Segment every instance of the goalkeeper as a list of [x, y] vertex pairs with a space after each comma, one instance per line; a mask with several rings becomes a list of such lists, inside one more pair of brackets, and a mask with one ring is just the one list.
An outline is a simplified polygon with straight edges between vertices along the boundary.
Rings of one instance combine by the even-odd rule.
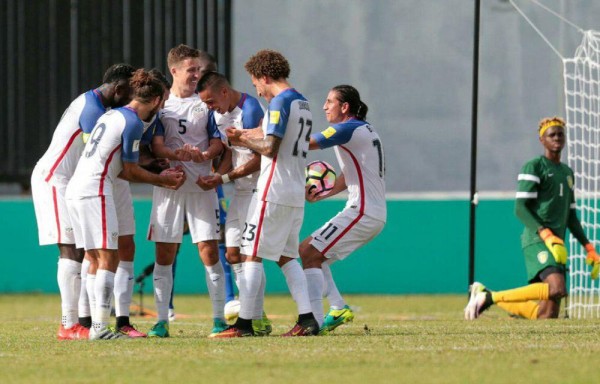
[[484, 311], [494, 304], [514, 315], [529, 319], [557, 318], [559, 314], [561, 299], [566, 296], [565, 269], [568, 254], [564, 242], [567, 228], [585, 248], [587, 252], [587, 262], [591, 267], [591, 279], [597, 279], [600, 265], [600, 260], [593, 246], [585, 235], [576, 213], [576, 204], [574, 194], [574, 174], [571, 168], [560, 161], [561, 153], [565, 145], [565, 123], [560, 117], [542, 119], [539, 124], [539, 139], [544, 148], [544, 155], [531, 160], [524, 165], [518, 176], [518, 190], [516, 196], [516, 215], [526, 226], [521, 237], [529, 285], [504, 291], [493, 292], [486, 289], [483, 284], [476, 282], [471, 285], [469, 302], [465, 309], [465, 320], [475, 320]]

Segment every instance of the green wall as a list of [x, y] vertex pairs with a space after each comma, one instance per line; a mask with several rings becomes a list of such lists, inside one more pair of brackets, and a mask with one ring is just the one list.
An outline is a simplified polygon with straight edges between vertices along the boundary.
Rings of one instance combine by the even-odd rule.
[[[468, 270], [468, 227], [469, 205], [467, 200], [389, 200], [388, 205], [388, 221], [382, 233], [374, 240], [343, 261], [335, 264], [332, 268], [338, 286], [343, 293], [398, 294], [407, 293], [466, 293]], [[3, 246], [2, 256], [4, 267], [0, 269], [0, 292], [57, 292], [56, 276], [57, 250], [55, 246], [39, 247], [36, 224], [31, 198], [0, 200], [0, 235]], [[480, 202], [477, 212], [476, 278], [496, 290], [524, 284], [526, 278], [521, 254], [519, 238], [522, 227], [513, 214], [513, 200], [485, 200]], [[186, 236], [179, 257], [175, 287], [178, 293], [206, 293], [204, 274], [194, 246]], [[153, 261], [154, 245], [145, 239], [151, 204], [149, 199], [137, 199], [134, 203], [137, 225], [135, 275]], [[307, 205], [302, 239], [343, 208], [344, 201], [328, 200]], [[282, 273], [274, 263], [265, 260], [267, 276], [267, 291], [273, 293], [288, 293]], [[151, 281], [147, 278], [146, 291], [151, 291]]]

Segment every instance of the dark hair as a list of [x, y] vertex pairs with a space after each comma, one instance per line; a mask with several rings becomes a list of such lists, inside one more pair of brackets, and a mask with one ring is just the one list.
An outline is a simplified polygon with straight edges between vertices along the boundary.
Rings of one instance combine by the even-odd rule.
[[213, 71], [211, 71], [204, 74], [199, 81], [197, 87], [197, 92], [201, 92], [209, 88], [214, 88], [219, 87], [221, 88], [229, 85], [227, 78], [223, 74]]
[[245, 68], [248, 73], [256, 78], [267, 76], [275, 80], [286, 79], [290, 76], [290, 67], [286, 58], [279, 52], [272, 50], [264, 49], [266, 50], [261, 50], [249, 58], [249, 59], [245, 64]]
[[163, 85], [166, 89], [170, 89], [172, 85], [166, 77], [160, 70], [156, 68], [152, 68], [148, 73], [158, 79]]
[[332, 91], [336, 91], [337, 99], [342, 103], [349, 103], [349, 113], [357, 118], [357, 119], [362, 120], [366, 119], [368, 107], [365, 103], [361, 101], [359, 92], [352, 86], [348, 85], [339, 85], [332, 88]]
[[119, 64], [115, 64], [108, 68], [104, 74], [103, 79], [103, 83], [108, 84], [118, 82], [123, 80], [128, 81], [136, 70], [133, 66], [128, 64], [120, 63]]
[[151, 74], [143, 69], [138, 69], [133, 75], [129, 83], [133, 94], [133, 98], [145, 103], [149, 102], [153, 99], [158, 96], [162, 99], [164, 92], [164, 86], [161, 80]]

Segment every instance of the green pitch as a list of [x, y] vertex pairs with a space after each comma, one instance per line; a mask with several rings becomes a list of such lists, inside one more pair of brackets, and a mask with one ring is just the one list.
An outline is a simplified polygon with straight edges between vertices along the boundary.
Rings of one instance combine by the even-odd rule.
[[[109, 341], [57, 341], [55, 337], [59, 319], [59, 297], [52, 295], [2, 295], [0, 299], [0, 312], [3, 316], [0, 331], [0, 383], [318, 383], [499, 383], [516, 382], [583, 383], [598, 382], [600, 344], [598, 340], [600, 320], [563, 320], [537, 322], [509, 319], [501, 310], [494, 308], [475, 322], [462, 321], [462, 311], [467, 296], [348, 296], [349, 303], [357, 309], [354, 323], [343, 325], [330, 336], [302, 338], [280, 338], [276, 336], [229, 340], [210, 340], [206, 338], [210, 330], [210, 305], [207, 296], [176, 296], [176, 310], [180, 316], [171, 326], [171, 338]], [[284, 332], [293, 326], [295, 305], [289, 296], [267, 296], [266, 309], [273, 321], [275, 336]], [[146, 332], [154, 322], [151, 318], [134, 317], [133, 322]], [[146, 294], [147, 303], [153, 300]]]

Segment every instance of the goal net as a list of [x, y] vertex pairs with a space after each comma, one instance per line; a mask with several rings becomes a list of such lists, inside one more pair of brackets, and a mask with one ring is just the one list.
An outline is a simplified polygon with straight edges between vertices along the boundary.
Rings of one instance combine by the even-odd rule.
[[[566, 112], [567, 122], [567, 142], [568, 162], [575, 174], [575, 190], [578, 212], [583, 228], [587, 236], [599, 250], [600, 230], [600, 206], [599, 202], [600, 194], [600, 32], [587, 31], [573, 58], [563, 58]], [[590, 267], [585, 264], [586, 252], [571, 234], [569, 241], [570, 248], [569, 265], [569, 281], [568, 316], [575, 318], [600, 318], [600, 285], [598, 281], [592, 281], [590, 277]]]

